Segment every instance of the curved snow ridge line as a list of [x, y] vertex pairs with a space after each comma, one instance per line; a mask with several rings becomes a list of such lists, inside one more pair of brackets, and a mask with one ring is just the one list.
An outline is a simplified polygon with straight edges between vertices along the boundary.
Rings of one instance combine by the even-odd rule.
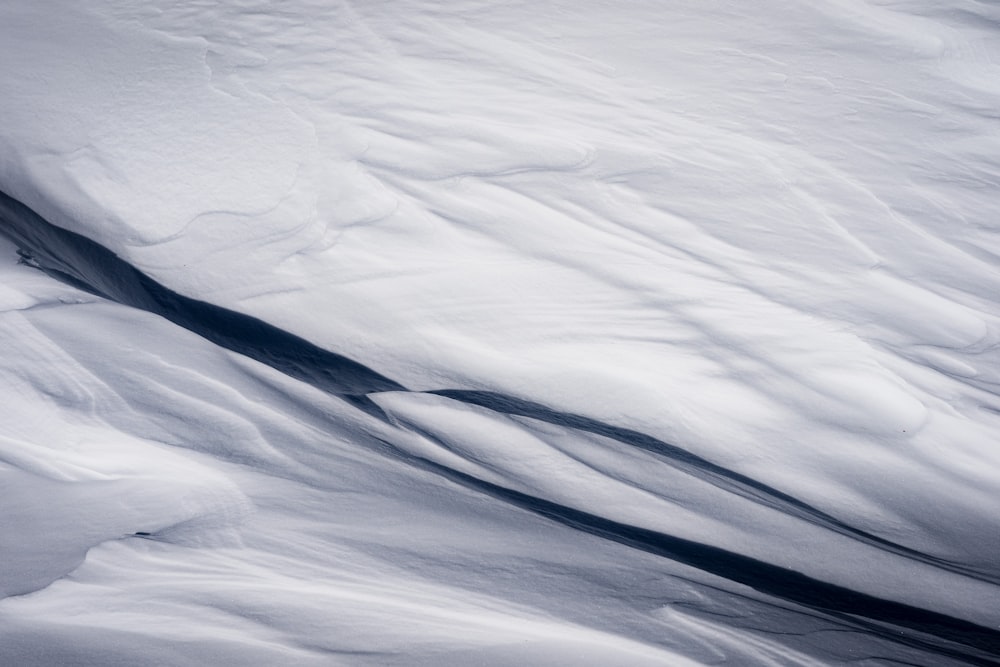
[[[0, 231], [20, 246], [22, 257], [46, 273], [91, 293], [158, 315], [224, 348], [253, 359], [347, 401], [382, 420], [388, 417], [367, 395], [387, 391], [409, 391], [402, 385], [351, 359], [329, 351], [256, 318], [180, 295], [150, 278], [96, 242], [51, 224], [19, 202], [0, 192]], [[1000, 657], [1000, 631], [935, 612], [880, 598], [812, 578], [801, 573], [712, 546], [623, 523], [497, 485], [456, 470], [402, 452], [387, 442], [393, 454], [463, 485], [578, 530], [688, 565], [772, 595], [835, 616], [888, 639], [983, 665], [1000, 665], [986, 656]], [[468, 390], [437, 390], [430, 393], [505, 414], [526, 417], [607, 437], [657, 454], [682, 471], [724, 490], [906, 557], [983, 580], [985, 575], [907, 548], [855, 528], [783, 492], [645, 434], [501, 394]]]
[[901, 545], [853, 526], [797, 498], [757, 480], [719, 465], [681, 448], [640, 432], [616, 426], [580, 415], [557, 411], [540, 404], [495, 392], [471, 390], [433, 390], [424, 393], [437, 395], [464, 403], [486, 408], [501, 414], [524, 417], [605, 437], [650, 452], [666, 461], [675, 468], [726, 492], [732, 493], [750, 501], [809, 522], [836, 533], [893, 554], [988, 583], [1000, 584], [1000, 577], [987, 573]]
[[749, 587], [762, 593], [824, 613], [850, 626], [888, 641], [981, 666], [1000, 666], [1000, 631], [941, 613], [878, 597], [810, 577], [802, 573], [721, 548], [661, 532], [623, 523], [496, 484], [427, 459], [403, 452], [390, 442], [381, 440], [397, 456], [436, 473], [452, 481], [566, 526], [689, 566]]
[[323, 349], [306, 340], [256, 318], [181, 295], [163, 286], [99, 244], [74, 232], [52, 225], [23, 204], [0, 192], [0, 216], [4, 224], [0, 230], [19, 246], [22, 257], [43, 271], [86, 291], [119, 303], [154, 313], [222, 347], [260, 361], [288, 375], [333, 394], [349, 397], [352, 402], [366, 410], [378, 410], [364, 395], [374, 392], [406, 390], [402, 385], [347, 357]]
[[[0, 216], [5, 224], [0, 229], [20, 246], [23, 257], [45, 272], [82, 289], [117, 302], [154, 313], [226, 349], [237, 352], [345, 400], [372, 415], [385, 419], [385, 413], [366, 395], [386, 391], [410, 391], [402, 385], [346, 357], [321, 348], [304, 339], [251, 316], [180, 295], [147, 276], [103, 246], [79, 234], [51, 224], [29, 208], [0, 191]], [[426, 392], [509, 415], [521, 416], [602, 436], [652, 453], [679, 470], [724, 491], [891, 553], [985, 582], [1000, 584], [998, 577], [900, 545], [846, 523], [801, 500], [761, 482], [718, 465], [684, 449], [639, 432], [578, 415], [563, 412], [508, 395], [485, 391], [444, 389]]]

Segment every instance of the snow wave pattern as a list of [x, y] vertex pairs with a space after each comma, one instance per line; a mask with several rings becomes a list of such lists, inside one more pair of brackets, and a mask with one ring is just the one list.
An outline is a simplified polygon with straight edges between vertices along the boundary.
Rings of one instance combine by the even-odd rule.
[[[446, 451], [468, 460], [468, 452], [448, 441], [455, 436], [440, 432], [408, 414], [413, 406], [396, 408], [403, 394], [423, 394], [425, 398], [438, 397], [506, 417], [557, 427], [571, 434], [599, 436], [646, 452], [696, 482], [897, 557], [997, 586], [998, 572], [930, 555], [858, 528], [773, 487], [643, 433], [496, 392], [448, 389], [416, 392], [344, 356], [326, 350], [259, 319], [179, 294], [150, 278], [102, 246], [78, 234], [50, 224], [21, 203], [0, 192], [0, 230], [20, 247], [21, 260], [72, 286], [123, 305], [153, 313], [225, 349], [247, 357], [345, 401], [381, 421], [417, 435]], [[437, 456], [431, 456], [382, 437], [383, 454], [430, 471], [467, 488], [575, 530], [671, 560], [751, 588], [770, 597], [810, 609], [875, 638], [931, 654], [980, 665], [996, 664], [1000, 654], [1000, 631], [945, 614], [880, 597], [811, 577], [782, 565], [621, 520], [516, 488], [500, 477], [481, 474]], [[139, 536], [170, 541], [177, 528], [158, 533], [138, 532]]]

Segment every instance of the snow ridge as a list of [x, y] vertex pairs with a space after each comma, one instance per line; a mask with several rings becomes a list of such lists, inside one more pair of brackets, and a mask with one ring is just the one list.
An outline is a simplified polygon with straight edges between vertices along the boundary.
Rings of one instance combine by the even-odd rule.
[[[78, 234], [51, 225], [21, 203], [0, 192], [0, 231], [20, 245], [20, 254], [29, 264], [75, 287], [126, 305], [159, 315], [217, 345], [267, 365], [291, 377], [338, 397], [383, 421], [412, 432], [446, 450], [464, 455], [435, 434], [397, 412], [398, 398], [391, 393], [408, 392], [403, 386], [341, 355], [331, 353], [256, 318], [186, 297], [164, 287], [98, 244]], [[793, 570], [702, 543], [618, 521], [506, 486], [402, 448], [390, 440], [381, 440], [391, 454], [463, 485], [571, 528], [681, 563], [750, 587], [762, 593], [846, 620], [876, 637], [981, 665], [990, 665], [1000, 654], [1000, 632], [944, 614], [884, 599], [809, 577]], [[997, 574], [925, 554], [853, 527], [785, 493], [650, 436], [495, 392], [439, 389], [425, 393], [508, 416], [523, 417], [573, 431], [590, 433], [650, 452], [673, 467], [720, 490], [905, 558], [997, 585]], [[146, 531], [137, 534], [173, 542], [186, 528], [182, 524], [152, 534]]]

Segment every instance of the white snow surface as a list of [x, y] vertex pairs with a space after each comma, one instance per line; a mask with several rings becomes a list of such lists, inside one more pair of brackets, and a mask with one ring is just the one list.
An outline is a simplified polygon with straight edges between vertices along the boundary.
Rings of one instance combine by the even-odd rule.
[[[0, 243], [0, 665], [688, 665], [963, 664], [961, 660], [903, 644], [716, 574], [588, 533], [413, 464], [409, 456], [493, 485], [608, 520], [716, 547], [852, 590], [1000, 629], [1000, 69], [1000, 4], [978, 0], [602, 0], [349, 2], [337, 0], [14, 0], [0, 4], [0, 188], [55, 224], [95, 240], [178, 293], [254, 316], [367, 366], [413, 390], [372, 394], [387, 421], [148, 313], [102, 299], [19, 263], [12, 243]], [[421, 392], [444, 389], [489, 390], [651, 436], [804, 502], [842, 523], [964, 570], [915, 559], [726, 490], [613, 438]]]

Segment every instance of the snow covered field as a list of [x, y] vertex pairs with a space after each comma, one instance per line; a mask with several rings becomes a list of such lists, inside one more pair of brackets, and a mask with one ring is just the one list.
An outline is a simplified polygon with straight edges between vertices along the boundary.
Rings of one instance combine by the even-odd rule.
[[544, 0], [540, 2], [283, 0], [6, 0], [0, 17], [0, 665], [1000, 665], [1000, 5], [990, 0]]

